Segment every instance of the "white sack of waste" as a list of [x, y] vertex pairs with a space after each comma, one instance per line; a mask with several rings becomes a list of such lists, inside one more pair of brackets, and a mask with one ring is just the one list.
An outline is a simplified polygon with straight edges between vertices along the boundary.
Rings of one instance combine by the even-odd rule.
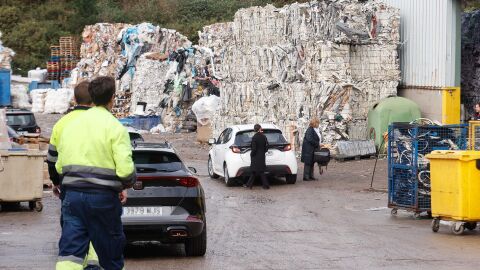
[[64, 114], [69, 108], [74, 95], [73, 89], [67, 88], [61, 88], [57, 90], [48, 90], [45, 103], [44, 114], [54, 113]]
[[213, 118], [214, 114], [219, 107], [220, 103], [220, 98], [214, 95], [209, 95], [211, 96], [201, 98], [194, 103], [192, 107], [192, 110], [196, 116], [197, 120], [200, 124], [204, 125], [208, 124], [211, 119]]
[[30, 109], [33, 107], [30, 103], [30, 98], [28, 94], [28, 91], [26, 87], [22, 85], [12, 85], [11, 88], [12, 104], [13, 108], [22, 109]]
[[32, 101], [32, 107], [31, 111], [35, 113], [41, 113], [44, 111], [46, 94], [49, 90], [53, 90], [51, 89], [35, 89], [31, 91], [30, 94]]
[[155, 134], [161, 133], [165, 133], [166, 131], [165, 127], [161, 124], [160, 124], [156, 126], [151, 129], [150, 128], [150, 133]]

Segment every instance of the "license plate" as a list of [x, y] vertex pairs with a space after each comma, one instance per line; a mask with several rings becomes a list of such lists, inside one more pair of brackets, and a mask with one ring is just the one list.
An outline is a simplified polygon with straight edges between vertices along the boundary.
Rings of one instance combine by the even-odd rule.
[[17, 134], [21, 135], [25, 135], [29, 133], [26, 131], [18, 131]]
[[165, 212], [169, 212], [163, 207], [124, 207], [123, 210], [123, 216], [161, 216], [168, 213]]

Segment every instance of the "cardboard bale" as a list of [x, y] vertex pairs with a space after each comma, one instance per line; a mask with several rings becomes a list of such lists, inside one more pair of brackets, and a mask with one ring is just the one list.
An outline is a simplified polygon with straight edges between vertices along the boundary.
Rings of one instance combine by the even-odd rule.
[[211, 123], [204, 125], [197, 123], [197, 141], [203, 143], [208, 143], [209, 138], [213, 138], [213, 132]]

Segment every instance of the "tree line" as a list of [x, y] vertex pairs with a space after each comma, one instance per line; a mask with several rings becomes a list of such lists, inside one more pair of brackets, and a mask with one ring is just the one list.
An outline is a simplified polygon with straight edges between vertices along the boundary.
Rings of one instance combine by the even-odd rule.
[[[307, 2], [307, 0], [138, 0], [134, 1], [126, 0], [0, 0], [0, 30], [3, 34], [2, 39], [4, 45], [13, 49], [17, 54], [14, 59], [13, 64], [14, 73], [25, 75], [29, 69], [45, 66], [50, 54], [50, 45], [57, 44], [60, 36], [73, 35], [80, 35], [85, 25], [94, 24], [98, 22], [118, 22], [135, 24], [143, 22], [150, 22], [161, 27], [176, 29], [194, 42], [198, 41], [197, 33], [203, 26], [219, 22], [232, 21], [235, 13], [238, 9], [253, 6], [263, 6], [270, 3], [278, 7], [295, 2]], [[480, 4], [478, 0], [463, 0], [464, 8], [469, 10], [479, 8]]]

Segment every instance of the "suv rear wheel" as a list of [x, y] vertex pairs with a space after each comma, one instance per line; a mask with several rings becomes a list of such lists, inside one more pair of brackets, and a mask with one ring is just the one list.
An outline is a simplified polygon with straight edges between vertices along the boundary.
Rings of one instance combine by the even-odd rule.
[[186, 240], [185, 245], [185, 250], [186, 256], [201, 256], [205, 255], [206, 251], [207, 243], [207, 233], [206, 222], [205, 224], [202, 233], [196, 237], [192, 238]]
[[219, 178], [219, 175], [215, 174], [213, 168], [213, 162], [211, 158], [211, 156], [209, 156], [208, 163], [208, 171], [210, 178], [216, 179]]
[[234, 183], [234, 179], [229, 176], [227, 166], [228, 165], [224, 164], [224, 178], [226, 186], [230, 187], [231, 185], [232, 187]]
[[290, 174], [285, 176], [286, 180], [286, 183], [289, 184], [294, 184], [296, 183], [297, 175], [298, 174]]

